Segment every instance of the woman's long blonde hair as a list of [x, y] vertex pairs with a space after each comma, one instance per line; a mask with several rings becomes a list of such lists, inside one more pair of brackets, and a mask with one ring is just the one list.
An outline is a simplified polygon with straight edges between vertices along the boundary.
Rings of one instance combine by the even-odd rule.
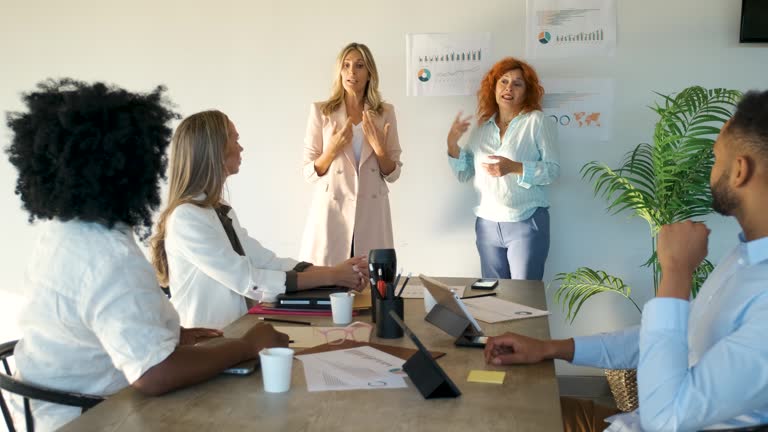
[[[172, 138], [170, 165], [170, 179], [167, 206], [159, 217], [155, 234], [150, 241], [152, 260], [159, 284], [164, 287], [168, 287], [169, 281], [168, 261], [165, 247], [166, 225], [169, 215], [181, 204], [189, 203], [202, 207], [216, 207], [221, 199], [224, 185], [227, 175], [225, 165], [225, 153], [229, 131], [229, 118], [220, 111], [211, 110], [197, 113], [186, 118], [179, 124]], [[201, 194], [206, 194], [204, 199], [197, 198]]]
[[363, 102], [369, 106], [369, 108], [379, 114], [383, 111], [383, 100], [378, 90], [379, 82], [379, 77], [375, 61], [370, 50], [366, 45], [353, 42], [344, 47], [339, 54], [336, 61], [335, 78], [330, 98], [321, 104], [321, 112], [325, 115], [329, 115], [335, 111], [344, 103], [345, 91], [342, 84], [341, 73], [345, 57], [352, 51], [358, 50], [369, 73], [369, 80], [366, 85], [364, 98]]

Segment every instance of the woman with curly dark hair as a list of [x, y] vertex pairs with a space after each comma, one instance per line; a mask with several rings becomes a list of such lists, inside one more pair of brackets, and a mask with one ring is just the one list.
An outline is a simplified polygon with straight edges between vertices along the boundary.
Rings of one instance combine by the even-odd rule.
[[541, 102], [544, 92], [534, 68], [522, 61], [509, 56], [496, 63], [483, 79], [478, 93], [477, 124], [463, 148], [457, 142], [470, 126], [470, 117], [462, 118], [460, 113], [453, 122], [447, 138], [447, 148], [451, 167], [460, 182], [466, 182], [474, 178], [474, 186], [480, 193], [480, 204], [475, 209], [476, 246], [479, 252], [483, 278], [493, 278], [542, 280], [549, 247], [549, 202], [546, 187], [558, 177], [560, 167], [557, 154], [557, 138], [555, 125], [546, 120], [541, 110]]
[[[132, 93], [100, 83], [90, 84], [71, 80], [47, 81], [23, 97], [27, 111], [9, 114], [7, 123], [14, 136], [6, 153], [19, 173], [16, 190], [32, 221], [39, 220], [40, 237], [34, 249], [24, 290], [28, 301], [19, 324], [23, 336], [14, 349], [18, 375], [23, 381], [58, 390], [108, 396], [129, 385], [144, 393], [156, 395], [206, 379], [243, 360], [257, 357], [260, 348], [287, 345], [287, 336], [266, 325], [255, 326], [240, 339], [230, 339], [211, 347], [194, 346], [195, 341], [221, 335], [220, 331], [205, 329], [182, 329], [176, 312], [158, 287], [153, 270], [134, 241], [133, 230], [147, 232], [151, 225], [151, 215], [160, 203], [158, 184], [167, 165], [166, 152], [171, 133], [167, 123], [178, 116], [169, 109], [162, 86], [147, 94]], [[54, 430], [78, 416], [81, 409], [31, 400], [37, 430]]]

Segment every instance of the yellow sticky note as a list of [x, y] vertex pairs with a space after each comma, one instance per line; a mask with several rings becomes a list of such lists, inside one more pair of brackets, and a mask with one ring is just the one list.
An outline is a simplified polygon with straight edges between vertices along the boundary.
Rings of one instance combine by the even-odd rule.
[[471, 370], [466, 381], [471, 382], [487, 383], [496, 384], [503, 384], [506, 372], [500, 371], [475, 370]]

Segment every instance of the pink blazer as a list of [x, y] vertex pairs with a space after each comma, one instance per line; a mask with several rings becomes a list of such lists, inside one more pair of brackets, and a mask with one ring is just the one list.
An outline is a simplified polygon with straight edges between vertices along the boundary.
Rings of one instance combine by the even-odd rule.
[[317, 176], [313, 162], [322, 154], [325, 143], [329, 143], [333, 133], [333, 122], [342, 127], [347, 119], [346, 109], [344, 105], [328, 116], [321, 114], [320, 103], [313, 103], [310, 109], [303, 158], [303, 173], [306, 180], [314, 186], [314, 193], [302, 241], [300, 259], [319, 265], [336, 265], [349, 257], [354, 236], [354, 255], [367, 255], [370, 249], [394, 247], [388, 184], [395, 181], [400, 177], [402, 163], [400, 162], [401, 148], [399, 144], [396, 119], [393, 106], [385, 103], [382, 114], [377, 117], [377, 126], [383, 128], [384, 124], [391, 123], [386, 145], [389, 157], [397, 164], [395, 170], [386, 177], [380, 172], [377, 159], [366, 139], [363, 140], [360, 162], [356, 163], [354, 151], [350, 143], [332, 162], [327, 172], [322, 176]]

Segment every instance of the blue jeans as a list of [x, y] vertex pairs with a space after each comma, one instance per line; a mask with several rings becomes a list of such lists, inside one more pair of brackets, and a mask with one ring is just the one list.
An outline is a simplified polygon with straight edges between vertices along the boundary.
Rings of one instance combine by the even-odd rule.
[[475, 224], [476, 236], [476, 245], [480, 256], [482, 273], [482, 278], [506, 279], [539, 280], [543, 278], [544, 268], [550, 245], [550, 220], [548, 208], [539, 207], [531, 217], [519, 222], [494, 222], [478, 217]]

